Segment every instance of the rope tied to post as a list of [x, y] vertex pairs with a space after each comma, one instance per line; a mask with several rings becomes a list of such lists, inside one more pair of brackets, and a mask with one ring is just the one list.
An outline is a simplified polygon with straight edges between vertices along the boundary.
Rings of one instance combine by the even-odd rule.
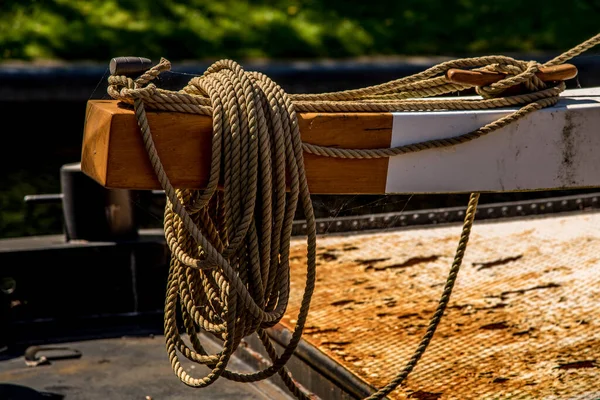
[[[297, 398], [310, 398], [310, 394], [295, 383], [285, 366], [298, 346], [307, 318], [316, 279], [316, 229], [312, 204], [304, 170], [303, 153], [346, 158], [381, 158], [461, 144], [489, 134], [538, 110], [556, 104], [566, 87], [563, 81], [545, 82], [537, 76], [541, 68], [562, 64], [600, 42], [600, 34], [544, 64], [499, 56], [457, 59], [441, 63], [420, 73], [374, 86], [345, 91], [315, 94], [288, 94], [263, 73], [246, 71], [233, 60], [218, 60], [200, 76], [192, 78], [182, 90], [170, 91], [157, 87], [153, 81], [172, 67], [165, 58], [136, 78], [116, 74], [109, 77], [108, 95], [133, 106], [151, 163], [167, 198], [164, 217], [165, 237], [171, 253], [164, 317], [167, 352], [176, 375], [188, 386], [206, 387], [221, 377], [242, 382], [258, 381], [278, 373]], [[516, 106], [518, 110], [478, 129], [447, 139], [426, 141], [392, 148], [372, 149], [346, 149], [318, 146], [302, 142], [296, 112], [380, 112], [489, 109]], [[153, 141], [145, 109], [210, 115], [213, 125], [211, 169], [208, 183], [203, 190], [173, 188], [164, 170]], [[292, 226], [298, 207], [302, 208], [307, 228], [307, 264], [305, 288], [295, 328], [287, 345], [279, 355], [265, 330], [278, 323], [286, 312], [290, 290], [289, 257]], [[400, 385], [417, 364], [431, 340], [448, 304], [467, 245], [479, 197], [477, 192], [470, 197], [456, 253], [437, 308], [419, 345], [403, 370], [387, 385], [367, 398], [380, 400]], [[251, 375], [227, 370], [228, 361], [245, 337], [255, 332], [259, 335], [272, 364]], [[478, 72], [502, 74], [502, 78], [491, 84], [479, 86], [452, 81], [447, 73], [456, 67]], [[199, 328], [223, 341], [222, 351], [209, 355], [197, 335]], [[192, 361], [208, 366], [210, 372], [202, 378], [191, 377], [181, 365], [179, 354]], [[474, 88], [481, 98], [438, 98], [442, 95]], [[191, 345], [185, 343], [178, 328], [177, 305]], [[518, 94], [506, 94], [517, 85], [523, 89]]]

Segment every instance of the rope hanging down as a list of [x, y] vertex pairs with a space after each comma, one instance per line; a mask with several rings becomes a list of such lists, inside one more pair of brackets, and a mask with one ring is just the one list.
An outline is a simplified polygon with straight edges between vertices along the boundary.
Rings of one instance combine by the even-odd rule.
[[[371, 87], [331, 93], [290, 95], [262, 73], [245, 71], [232, 60], [221, 60], [210, 66], [202, 76], [192, 78], [182, 90], [173, 91], [161, 89], [151, 82], [172, 66], [165, 58], [136, 79], [118, 75], [109, 76], [108, 92], [113, 98], [133, 105], [152, 165], [167, 198], [164, 219], [165, 237], [172, 254], [166, 295], [164, 320], [167, 351], [174, 371], [185, 384], [195, 387], [206, 387], [221, 377], [242, 382], [258, 381], [278, 373], [295, 396], [304, 400], [310, 396], [296, 385], [285, 366], [299, 343], [308, 314], [316, 277], [316, 231], [313, 210], [303, 165], [303, 152], [331, 157], [356, 158], [378, 158], [461, 144], [488, 134], [519, 119], [536, 110], [556, 104], [566, 85], [562, 81], [550, 86], [535, 76], [540, 67], [559, 65], [600, 43], [600, 33], [545, 64], [499, 56], [458, 59], [442, 63], [417, 74]], [[433, 140], [391, 148], [365, 150], [330, 148], [301, 142], [296, 112], [378, 112], [488, 109], [521, 105], [519, 110], [471, 132], [464, 133], [449, 139]], [[174, 188], [165, 173], [154, 145], [145, 109], [212, 115], [213, 130], [211, 171], [207, 187], [200, 191]], [[307, 226], [307, 269], [305, 289], [296, 325], [290, 341], [281, 354], [277, 353], [265, 330], [275, 325], [284, 316], [289, 298], [289, 255], [292, 224], [300, 202]], [[439, 304], [419, 345], [403, 370], [387, 385], [367, 398], [380, 400], [400, 385], [416, 365], [432, 338], [448, 303], [466, 248], [480, 194], [473, 193], [470, 198], [457, 250]], [[254, 333], [258, 334], [272, 361], [271, 366], [251, 374], [242, 374], [226, 369], [229, 359], [244, 337]], [[475, 88], [481, 99], [425, 99], [474, 87], [450, 82], [444, 75], [450, 68], [466, 68], [478, 71], [497, 71], [507, 74], [506, 78], [489, 86]], [[191, 377], [180, 364], [179, 353], [192, 361], [209, 366], [210, 372], [202, 378]], [[206, 352], [197, 334], [200, 329], [224, 341], [222, 350], [215, 355]], [[184, 342], [178, 329], [176, 316], [178, 303], [191, 347]], [[511, 96], [501, 96], [506, 89], [521, 84], [528, 88], [528, 93]]]

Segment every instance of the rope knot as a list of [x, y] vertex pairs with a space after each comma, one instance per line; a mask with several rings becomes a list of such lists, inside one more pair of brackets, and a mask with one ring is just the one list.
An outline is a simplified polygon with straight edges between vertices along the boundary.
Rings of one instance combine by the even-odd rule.
[[131, 104], [136, 99], [148, 99], [155, 95], [157, 91], [157, 87], [153, 84], [149, 84], [142, 88], [139, 83], [131, 78], [123, 76], [111, 76], [109, 79], [108, 93], [114, 98]]
[[499, 63], [491, 64], [483, 68], [480, 72], [499, 74], [505, 75], [502, 79], [489, 85], [476, 87], [476, 92], [486, 99], [500, 97], [509, 93], [513, 92], [521, 94], [535, 92], [546, 88], [548, 86], [535, 74], [540, 70], [541, 64], [535, 61], [512, 63], [511, 64]]
[[162, 72], [170, 70], [171, 64], [167, 59], [161, 58], [160, 62], [147, 70], [141, 75], [135, 79], [126, 75], [111, 75], [108, 79], [108, 93], [114, 98], [131, 104], [135, 99], [148, 99], [155, 95], [157, 91], [156, 85], [149, 83], [153, 80]]
[[113, 75], [108, 78], [108, 92], [110, 96], [116, 99], [123, 101], [127, 101], [128, 95], [131, 91], [137, 89], [137, 85], [133, 79], [129, 77], [121, 75]]

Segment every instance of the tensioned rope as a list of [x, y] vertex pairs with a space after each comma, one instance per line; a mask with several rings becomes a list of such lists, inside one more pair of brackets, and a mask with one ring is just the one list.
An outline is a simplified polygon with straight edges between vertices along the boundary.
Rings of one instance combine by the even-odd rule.
[[[170, 70], [171, 63], [165, 58], [136, 79], [118, 75], [109, 76], [108, 92], [113, 98], [133, 105], [150, 161], [167, 198], [164, 217], [164, 229], [171, 256], [164, 315], [166, 347], [175, 374], [188, 386], [206, 387], [221, 377], [242, 382], [258, 381], [278, 373], [296, 398], [307, 399], [311, 396], [296, 384], [285, 366], [299, 343], [308, 314], [316, 276], [316, 232], [314, 215], [304, 169], [303, 152], [329, 157], [358, 158], [390, 157], [429, 149], [458, 145], [491, 133], [535, 111], [556, 104], [565, 88], [564, 82], [545, 83], [535, 75], [541, 67], [559, 65], [600, 43], [600, 33], [544, 64], [501, 56], [466, 58], [444, 62], [417, 74], [370, 87], [330, 93], [290, 95], [262, 73], [245, 71], [233, 60], [218, 60], [200, 76], [192, 78], [183, 89], [176, 91], [163, 90], [152, 83], [162, 72]], [[382, 112], [486, 109], [520, 106], [518, 110], [478, 129], [451, 138], [382, 149], [339, 149], [302, 142], [296, 112]], [[177, 189], [172, 186], [162, 166], [154, 144], [145, 109], [210, 115], [213, 123], [212, 154], [209, 182], [203, 190]], [[307, 269], [304, 293], [290, 342], [279, 355], [265, 330], [280, 321], [286, 311], [290, 293], [289, 256], [292, 225], [299, 203], [306, 219], [307, 233]], [[471, 193], [455, 257], [436, 310], [420, 343], [405, 367], [386, 386], [369, 396], [370, 400], [383, 398], [400, 385], [415, 367], [431, 340], [448, 304], [467, 245], [479, 197], [479, 193]], [[227, 370], [228, 361], [243, 339], [256, 331], [271, 359], [271, 365], [258, 372], [247, 374]], [[474, 88], [481, 98], [472, 99], [427, 98], [472, 88], [448, 80], [444, 74], [452, 68], [503, 72], [507, 77], [491, 85]], [[193, 378], [180, 364], [179, 353], [189, 360], [209, 366], [210, 372], [202, 378]], [[210, 333], [223, 342], [221, 352], [209, 355], [199, 339], [198, 331]], [[504, 90], [517, 85], [527, 87], [527, 93], [503, 97]], [[178, 328], [177, 306], [192, 346], [185, 343]]]

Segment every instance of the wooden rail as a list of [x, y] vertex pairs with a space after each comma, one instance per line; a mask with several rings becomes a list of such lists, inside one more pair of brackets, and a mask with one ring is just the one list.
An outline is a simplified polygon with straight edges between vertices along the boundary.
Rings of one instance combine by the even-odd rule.
[[[363, 160], [336, 159], [305, 154], [305, 165], [310, 192], [317, 194], [451, 193], [478, 191], [485, 192], [546, 190], [600, 186], [600, 137], [597, 133], [600, 125], [600, 88], [567, 90], [558, 105], [538, 111], [519, 121], [489, 135], [465, 144], [443, 149], [434, 149], [390, 158]], [[343, 148], [384, 148], [431, 139], [447, 138], [476, 129], [509, 113], [515, 109], [498, 110], [385, 113], [299, 113], [299, 126], [303, 142]], [[145, 189], [160, 189], [145, 150], [133, 111], [113, 100], [93, 100], [88, 102], [82, 147], [82, 170], [103, 186], [111, 188]], [[212, 123], [211, 117], [171, 112], [148, 112], [149, 123], [161, 161], [173, 185], [180, 188], [201, 188], [207, 183], [211, 154]]]

